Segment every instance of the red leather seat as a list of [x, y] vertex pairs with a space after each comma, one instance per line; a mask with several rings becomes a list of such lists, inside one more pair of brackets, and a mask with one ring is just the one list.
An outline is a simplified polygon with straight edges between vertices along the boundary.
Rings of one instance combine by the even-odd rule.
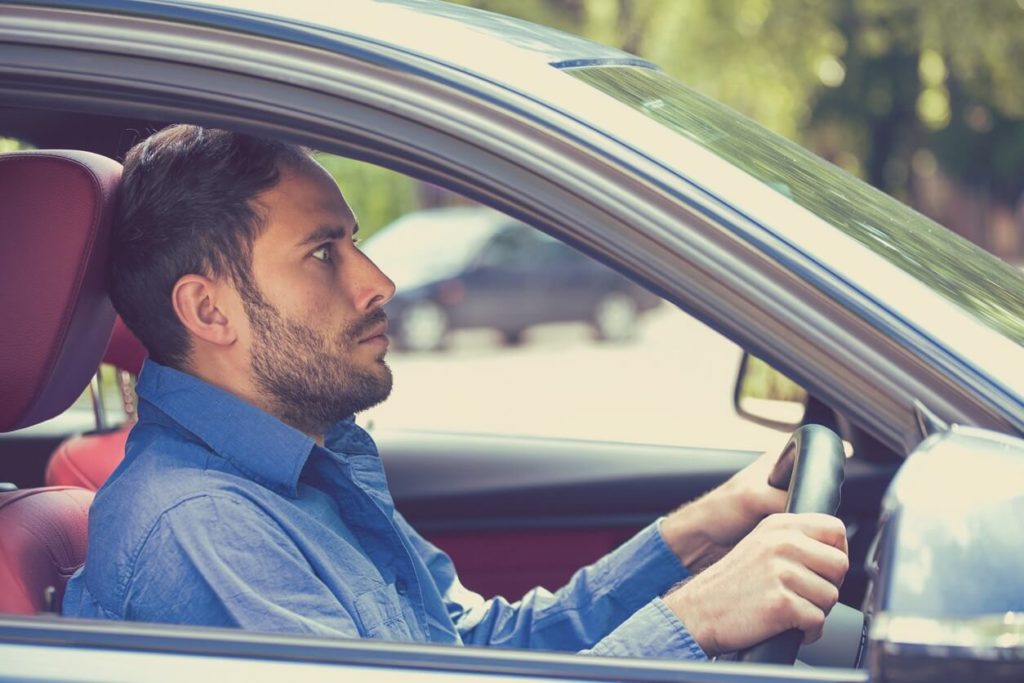
[[[117, 466], [123, 460], [126, 440], [134, 422], [129, 422], [110, 432], [79, 435], [65, 440], [55, 451], [48, 462], [45, 475], [46, 486], [79, 486], [95, 491], [99, 489]], [[118, 317], [103, 361], [133, 375], [138, 375], [147, 353], [143, 346]]]
[[0, 592], [0, 613], [30, 614], [45, 611], [59, 611], [66, 581], [83, 563], [87, 546], [88, 509], [93, 499], [92, 491], [72, 487], [50, 487], [23, 490], [0, 494]]
[[96, 491], [100, 488], [124, 457], [127, 437], [134, 423], [127, 423], [112, 432], [75, 436], [66, 440], [55, 450], [46, 467], [45, 482], [46, 486], [74, 486]]
[[[118, 163], [94, 154], [66, 151], [31, 151], [0, 155], [0, 211], [4, 212], [0, 237], [0, 349], [0, 431], [10, 431], [41, 422], [65, 411], [84, 390], [102, 357], [112, 331], [114, 312], [105, 289], [112, 199], [121, 170]], [[61, 486], [0, 493], [0, 610], [27, 614], [60, 604], [67, 576], [84, 561], [86, 545], [86, 511], [93, 492]]]

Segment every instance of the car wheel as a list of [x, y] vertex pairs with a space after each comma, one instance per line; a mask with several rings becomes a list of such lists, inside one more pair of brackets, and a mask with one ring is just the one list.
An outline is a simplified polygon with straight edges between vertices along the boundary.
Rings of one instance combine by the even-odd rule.
[[430, 351], [443, 348], [449, 328], [448, 314], [441, 306], [432, 301], [421, 301], [408, 306], [402, 314], [399, 321], [399, 342], [402, 348], [411, 351]]
[[509, 330], [502, 330], [502, 339], [504, 344], [508, 346], [516, 346], [521, 345], [524, 341], [524, 330], [520, 328], [519, 329]]
[[628, 340], [635, 336], [638, 316], [638, 309], [634, 299], [621, 292], [609, 292], [600, 299], [595, 307], [592, 321], [599, 340], [617, 342]]

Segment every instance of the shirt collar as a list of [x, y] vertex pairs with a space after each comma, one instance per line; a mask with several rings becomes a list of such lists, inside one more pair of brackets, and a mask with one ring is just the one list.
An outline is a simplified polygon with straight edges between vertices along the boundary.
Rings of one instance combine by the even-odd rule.
[[[209, 446], [214, 452], [228, 460], [239, 470], [254, 481], [292, 497], [296, 496], [299, 476], [316, 442], [312, 438], [232, 394], [191, 375], [147, 359], [139, 376], [136, 392], [140, 399], [151, 404]], [[330, 430], [333, 435], [340, 423]]]

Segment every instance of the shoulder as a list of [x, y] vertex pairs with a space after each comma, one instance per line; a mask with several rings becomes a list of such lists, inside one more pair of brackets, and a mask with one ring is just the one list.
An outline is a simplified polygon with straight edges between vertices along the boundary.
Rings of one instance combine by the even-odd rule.
[[[273, 493], [223, 466], [222, 460], [202, 443], [167, 435], [164, 430], [143, 427], [132, 432], [126, 459], [97, 494], [90, 511], [88, 549], [84, 572], [89, 590], [106, 609], [117, 612], [134, 575], [144, 550], [153, 538], [193, 538], [197, 541], [215, 525], [218, 534], [229, 535], [229, 521], [234, 520], [234, 527], [251, 529], [253, 524], [268, 524], [270, 519], [262, 510], [272, 504]], [[170, 547], [165, 545], [154, 557], [170, 552]]]

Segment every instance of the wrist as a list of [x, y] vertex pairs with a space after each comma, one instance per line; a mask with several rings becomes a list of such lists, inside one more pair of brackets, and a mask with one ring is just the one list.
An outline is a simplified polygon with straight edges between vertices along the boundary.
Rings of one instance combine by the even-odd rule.
[[679, 509], [662, 519], [659, 530], [666, 544], [692, 575], [716, 561], [721, 555], [720, 550], [707, 531], [711, 521], [707, 517], [705, 506], [698, 500]]
[[692, 638], [709, 658], [716, 656], [720, 653], [717, 646], [717, 640], [713, 632], [713, 620], [705, 618], [701, 613], [699, 600], [695, 599], [694, 592], [687, 589], [687, 583], [662, 598], [664, 602], [683, 625]]

